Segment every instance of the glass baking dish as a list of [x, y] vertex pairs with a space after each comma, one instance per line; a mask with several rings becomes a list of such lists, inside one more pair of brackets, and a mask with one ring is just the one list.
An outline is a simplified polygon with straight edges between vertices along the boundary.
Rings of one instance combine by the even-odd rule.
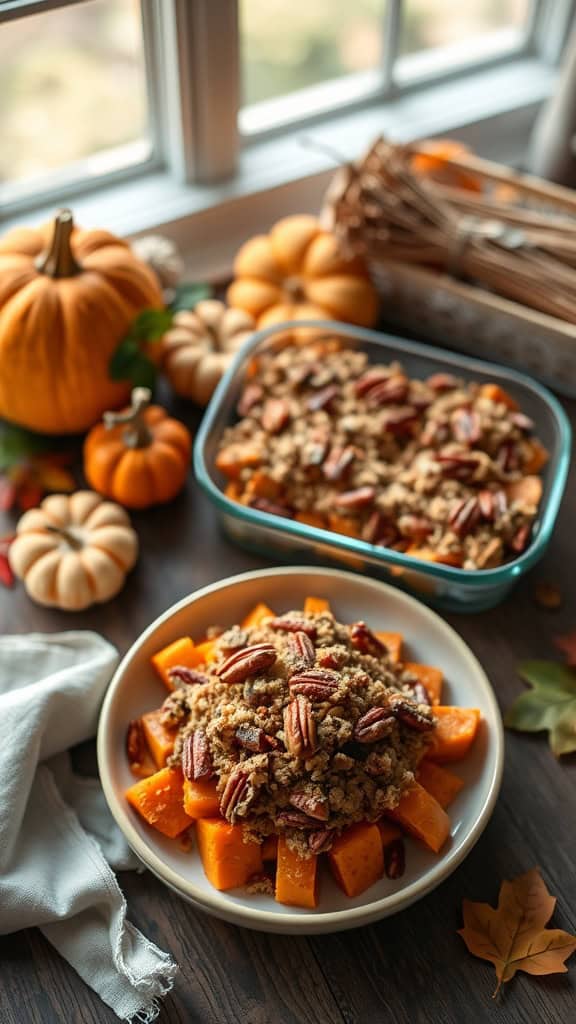
[[[378, 576], [444, 610], [472, 612], [488, 609], [503, 600], [518, 579], [544, 555], [554, 527], [566, 481], [571, 451], [571, 427], [558, 401], [544, 386], [514, 370], [390, 335], [329, 321], [304, 321], [281, 324], [255, 333], [239, 352], [217, 388], [197, 433], [194, 451], [194, 466], [198, 481], [216, 507], [225, 534], [248, 550], [290, 562], [335, 563], [360, 572]], [[372, 363], [399, 360], [410, 377], [425, 377], [443, 370], [468, 379], [501, 384], [534, 422], [537, 434], [551, 454], [543, 474], [544, 491], [539, 513], [533, 527], [531, 543], [518, 558], [494, 569], [468, 570], [419, 560], [409, 555], [251, 508], [230, 500], [224, 493], [225, 480], [214, 464], [218, 447], [224, 428], [235, 421], [237, 404], [252, 357], [264, 348], [283, 344], [290, 329], [311, 328], [342, 339], [347, 346], [362, 347]]]

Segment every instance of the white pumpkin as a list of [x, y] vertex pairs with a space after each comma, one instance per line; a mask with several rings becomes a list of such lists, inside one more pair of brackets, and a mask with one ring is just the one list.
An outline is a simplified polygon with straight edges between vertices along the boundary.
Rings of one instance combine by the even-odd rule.
[[230, 363], [234, 352], [240, 347], [256, 326], [253, 317], [245, 311], [227, 306], [219, 300], [201, 300], [192, 311], [183, 311], [176, 314], [171, 329], [164, 335], [162, 343], [162, 356], [164, 369], [176, 393], [192, 400], [203, 407], [207, 404], [218, 382]]
[[118, 593], [124, 584], [126, 574], [135, 564], [138, 552], [138, 539], [125, 510], [116, 504], [105, 500], [93, 491], [83, 490], [70, 495], [57, 494], [46, 497], [39, 507], [25, 512], [17, 524], [17, 535], [9, 550], [9, 560], [15, 575], [22, 579], [29, 595], [37, 603], [70, 611], [80, 611], [96, 603], [107, 601]]

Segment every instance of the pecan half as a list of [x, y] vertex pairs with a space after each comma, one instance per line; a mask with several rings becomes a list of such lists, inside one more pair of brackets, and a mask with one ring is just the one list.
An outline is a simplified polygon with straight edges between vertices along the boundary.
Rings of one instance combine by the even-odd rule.
[[253, 752], [262, 753], [276, 748], [277, 742], [274, 738], [267, 735], [263, 729], [254, 725], [245, 724], [240, 726], [236, 729], [235, 736], [236, 740], [240, 746]]
[[398, 520], [398, 527], [402, 535], [411, 539], [420, 541], [425, 539], [432, 533], [433, 529], [432, 523], [426, 517], [413, 514], [406, 514], [400, 516]]
[[274, 645], [267, 643], [262, 643], [245, 648], [231, 655], [220, 665], [215, 670], [221, 681], [227, 684], [243, 683], [249, 676], [254, 675], [270, 667], [276, 661], [277, 655]]
[[519, 468], [520, 464], [520, 450], [517, 444], [512, 441], [506, 441], [500, 447], [496, 456], [495, 461], [498, 467], [505, 473], [511, 472]]
[[367, 521], [362, 531], [362, 539], [370, 543], [385, 546], [390, 546], [397, 538], [397, 533], [396, 529], [384, 516], [380, 511], [374, 511]]
[[183, 774], [186, 779], [196, 781], [203, 778], [210, 778], [213, 774], [213, 765], [207, 736], [203, 729], [198, 729], [186, 736], [182, 747], [181, 762]]
[[142, 723], [140, 719], [136, 719], [129, 722], [127, 729], [125, 745], [127, 757], [130, 765], [142, 764], [145, 755], [146, 747], [146, 743]]
[[362, 653], [371, 655], [378, 658], [385, 656], [388, 652], [386, 647], [366, 625], [364, 621], [359, 621], [349, 626], [350, 643], [358, 650]]
[[409, 390], [409, 386], [408, 381], [404, 375], [398, 374], [392, 374], [385, 380], [375, 385], [368, 391], [366, 396], [369, 407], [376, 407], [387, 404], [400, 404], [405, 401]]
[[331, 449], [329, 454], [323, 463], [322, 468], [325, 478], [331, 481], [336, 481], [341, 479], [350, 468], [356, 456], [355, 448], [351, 446], [347, 446], [343, 448], [335, 446]]
[[452, 416], [452, 432], [455, 440], [463, 444], [474, 444], [478, 442], [481, 436], [481, 425], [480, 418], [476, 412], [464, 408], [460, 408], [455, 410]]
[[402, 838], [390, 841], [384, 849], [384, 868], [387, 879], [395, 880], [401, 877], [405, 871], [405, 847]]
[[453, 530], [458, 537], [462, 538], [472, 531], [478, 523], [481, 513], [479, 503], [476, 497], [471, 498], [458, 501], [452, 510], [449, 517], [449, 522]]
[[287, 518], [293, 518], [293, 510], [289, 507], [262, 497], [253, 497], [250, 502], [251, 507], [263, 512]]
[[370, 486], [364, 486], [354, 490], [342, 492], [335, 498], [335, 506], [347, 509], [359, 509], [371, 504], [374, 500], [376, 493], [375, 487]]
[[435, 459], [439, 464], [442, 476], [449, 479], [454, 479], [463, 481], [472, 479], [478, 468], [478, 460], [472, 456], [468, 456], [454, 453], [456, 454], [445, 455], [436, 454]]
[[308, 845], [310, 850], [316, 855], [326, 852], [331, 848], [335, 835], [334, 831], [326, 829], [320, 831], [314, 832], [308, 837]]
[[444, 373], [440, 372], [432, 375], [426, 381], [427, 385], [435, 392], [440, 393], [457, 388], [459, 386], [459, 382], [456, 377], [448, 373]]
[[418, 412], [413, 406], [399, 406], [396, 408], [390, 409], [385, 412], [382, 420], [382, 427], [385, 432], [395, 435], [400, 435], [411, 432], [412, 428], [418, 421]]
[[316, 653], [314, 645], [309, 635], [303, 631], [300, 630], [290, 636], [288, 642], [292, 662], [301, 670], [310, 668], [315, 664]]
[[178, 684], [195, 685], [199, 685], [207, 683], [210, 681], [207, 675], [195, 669], [184, 666], [177, 665], [172, 667], [168, 671], [169, 680], [177, 686]]
[[237, 816], [237, 810], [240, 804], [245, 803], [249, 804], [253, 798], [255, 794], [253, 789], [250, 785], [247, 773], [242, 769], [241, 765], [237, 765], [232, 771], [228, 778], [224, 789], [220, 798], [220, 810], [222, 815], [230, 821], [234, 821]]
[[435, 722], [429, 715], [421, 711], [416, 704], [400, 697], [392, 700], [388, 709], [388, 713], [408, 727], [419, 732], [426, 732], [435, 728]]
[[329, 807], [327, 797], [320, 797], [308, 794], [304, 792], [296, 792], [290, 795], [289, 801], [291, 805], [311, 818], [324, 822], [328, 820], [329, 814]]
[[331, 669], [336, 669], [340, 668], [340, 663], [335, 654], [329, 651], [320, 651], [317, 656], [318, 663], [322, 668]]
[[340, 678], [338, 674], [328, 669], [317, 669], [299, 673], [289, 678], [290, 693], [301, 694], [315, 701], [325, 701], [338, 689]]
[[290, 412], [288, 404], [284, 399], [278, 398], [268, 398], [264, 405], [261, 417], [261, 423], [263, 428], [267, 433], [274, 434], [279, 433], [288, 423], [290, 416]]
[[355, 393], [359, 398], [367, 394], [375, 387], [387, 381], [391, 376], [390, 371], [383, 368], [371, 368], [364, 372], [357, 380], [355, 384]]
[[298, 810], [286, 810], [277, 814], [276, 819], [276, 824], [282, 828], [290, 828], [306, 830], [323, 830], [323, 823]]
[[305, 696], [299, 694], [284, 708], [284, 722], [285, 742], [288, 752], [299, 758], [310, 757], [317, 749], [317, 741], [316, 726], [312, 714], [312, 708], [310, 702]]
[[263, 390], [261, 386], [256, 384], [249, 384], [244, 389], [237, 405], [238, 416], [243, 417], [247, 416], [255, 405], [260, 402], [263, 397]]
[[308, 409], [313, 412], [331, 408], [339, 393], [339, 389], [335, 384], [330, 384], [310, 397], [307, 402]]
[[500, 515], [505, 514], [507, 507], [507, 498], [504, 490], [491, 491], [487, 489], [483, 489], [478, 494], [478, 502], [481, 515], [487, 520], [491, 522]]
[[390, 713], [390, 709], [383, 707], [373, 707], [357, 720], [354, 729], [354, 737], [358, 743], [371, 743], [376, 742], [389, 734], [395, 723], [394, 717]]
[[317, 632], [317, 627], [304, 619], [284, 617], [270, 619], [267, 625], [275, 631], [294, 633], [302, 632], [312, 639], [316, 638]]

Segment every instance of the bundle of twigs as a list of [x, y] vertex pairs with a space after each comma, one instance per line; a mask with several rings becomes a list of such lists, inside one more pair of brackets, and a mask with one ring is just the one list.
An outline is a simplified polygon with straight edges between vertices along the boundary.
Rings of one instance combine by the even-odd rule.
[[[576, 195], [568, 190], [464, 153], [442, 160], [443, 175], [423, 174], [414, 158], [430, 152], [426, 144], [402, 146], [379, 138], [360, 162], [343, 166], [337, 173], [325, 200], [324, 219], [352, 251], [361, 254], [372, 264], [398, 262], [429, 267], [472, 282], [509, 299], [572, 323], [576, 323]], [[466, 179], [473, 181], [475, 188], [466, 187]]]

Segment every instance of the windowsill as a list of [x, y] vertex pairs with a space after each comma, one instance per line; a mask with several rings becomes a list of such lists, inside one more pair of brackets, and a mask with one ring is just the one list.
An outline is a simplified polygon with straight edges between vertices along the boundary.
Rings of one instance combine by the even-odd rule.
[[[486, 157], [517, 164], [525, 152], [534, 118], [542, 102], [552, 93], [556, 78], [555, 70], [536, 58], [523, 58], [508, 65], [480, 71], [460, 79], [402, 95], [385, 103], [372, 103], [354, 111], [327, 118], [305, 130], [295, 128], [276, 138], [252, 143], [242, 151], [239, 171], [234, 179], [215, 185], [180, 186], [167, 173], [156, 172], [81, 194], [71, 202], [78, 222], [85, 226], [103, 225], [120, 235], [131, 236], [155, 230], [171, 236], [183, 250], [190, 277], [204, 280], [220, 276], [229, 271], [234, 252], [246, 237], [264, 230], [279, 216], [294, 212], [317, 211], [324, 191], [335, 168], [335, 162], [302, 141], [306, 138], [325, 145], [348, 160], [359, 157], [375, 136], [386, 134], [398, 141], [454, 133]], [[4, 219], [3, 230], [17, 224], [34, 224], [51, 216], [53, 208], [37, 208], [17, 217]]]

